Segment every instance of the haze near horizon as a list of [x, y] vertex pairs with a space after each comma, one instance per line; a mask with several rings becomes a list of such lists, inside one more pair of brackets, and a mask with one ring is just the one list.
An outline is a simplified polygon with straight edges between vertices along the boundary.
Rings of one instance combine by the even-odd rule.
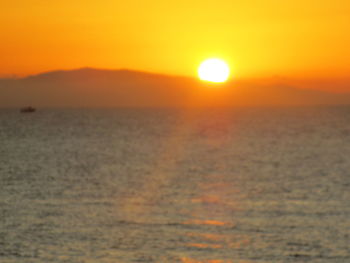
[[53, 71], [18, 79], [0, 79], [0, 107], [23, 107], [23, 105], [34, 105], [38, 107], [88, 107], [99, 108], [114, 107], [222, 107], [247, 106], [291, 106], [314, 105], [331, 105], [350, 104], [350, 92], [335, 92], [335, 87], [340, 91], [347, 88], [350, 80], [338, 83], [322, 81], [323, 86], [316, 80], [289, 79], [283, 78], [249, 79], [235, 79], [222, 83], [215, 83], [205, 82], [193, 77], [175, 76], [127, 70], [106, 70], [86, 68], [76, 70], [62, 71]]

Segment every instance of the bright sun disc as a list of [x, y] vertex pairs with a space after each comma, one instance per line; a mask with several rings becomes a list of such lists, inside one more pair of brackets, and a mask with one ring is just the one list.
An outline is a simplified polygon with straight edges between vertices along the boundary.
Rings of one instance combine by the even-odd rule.
[[222, 60], [214, 58], [210, 59], [208, 59], [201, 63], [198, 69], [198, 75], [201, 80], [206, 81], [212, 82], [219, 83], [225, 82], [228, 78], [230, 73], [230, 70], [227, 64]]

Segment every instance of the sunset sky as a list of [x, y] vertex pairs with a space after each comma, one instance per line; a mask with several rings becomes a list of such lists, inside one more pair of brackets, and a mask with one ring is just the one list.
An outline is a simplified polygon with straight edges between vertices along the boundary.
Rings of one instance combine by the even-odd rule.
[[83, 0], [44, 0], [18, 0], [16, 1], [2, 1], [0, 12], [0, 76], [18, 75], [23, 76], [58, 69], [70, 69], [84, 67], [112, 69], [125, 68], [176, 75], [195, 76], [197, 68], [201, 61], [209, 57], [219, 57], [227, 61], [231, 68], [232, 74], [238, 77], [300, 76], [307, 77], [346, 77], [350, 71], [350, 2], [346, 0], [321, 0], [317, 1], [305, 0], [284, 1], [278, 0], [248, 0], [244, 1], [228, 0], [202, 1], [196, 0], [179, 0], [175, 1], [153, 0], [141, 1]]

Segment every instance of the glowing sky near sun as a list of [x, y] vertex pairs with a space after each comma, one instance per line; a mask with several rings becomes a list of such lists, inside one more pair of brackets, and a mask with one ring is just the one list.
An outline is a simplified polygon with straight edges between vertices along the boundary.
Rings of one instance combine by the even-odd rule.
[[241, 1], [233, 0], [202, 1], [196, 0], [162, 1], [164, 0], [130, 1], [94, 0], [86, 1], [54, 0], [50, 1], [38, 0], [2, 1], [0, 12], [0, 76], [11, 74], [25, 75], [55, 69], [69, 69], [87, 66], [101, 68], [127, 68], [171, 74], [195, 76], [198, 63], [209, 57], [221, 57], [230, 64], [237, 77], [249, 77], [277, 75], [290, 76], [298, 75], [319, 76], [344, 76], [350, 71], [350, 33], [350, 2], [346, 0], [299, 0], [291, 1], [269, 0], [262, 1], [254, 0]]

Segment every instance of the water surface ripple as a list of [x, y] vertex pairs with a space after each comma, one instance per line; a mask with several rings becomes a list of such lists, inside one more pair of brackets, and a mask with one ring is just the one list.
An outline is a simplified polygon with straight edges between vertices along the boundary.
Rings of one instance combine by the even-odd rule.
[[298, 108], [254, 108], [187, 110], [145, 109], [77, 110], [55, 110], [41, 109], [33, 114], [21, 114], [14, 110], [0, 110], [0, 262], [39, 263], [43, 262], [127, 263], [131, 262], [228, 263], [305, 262], [319, 263], [350, 262], [350, 107], [302, 107]]

